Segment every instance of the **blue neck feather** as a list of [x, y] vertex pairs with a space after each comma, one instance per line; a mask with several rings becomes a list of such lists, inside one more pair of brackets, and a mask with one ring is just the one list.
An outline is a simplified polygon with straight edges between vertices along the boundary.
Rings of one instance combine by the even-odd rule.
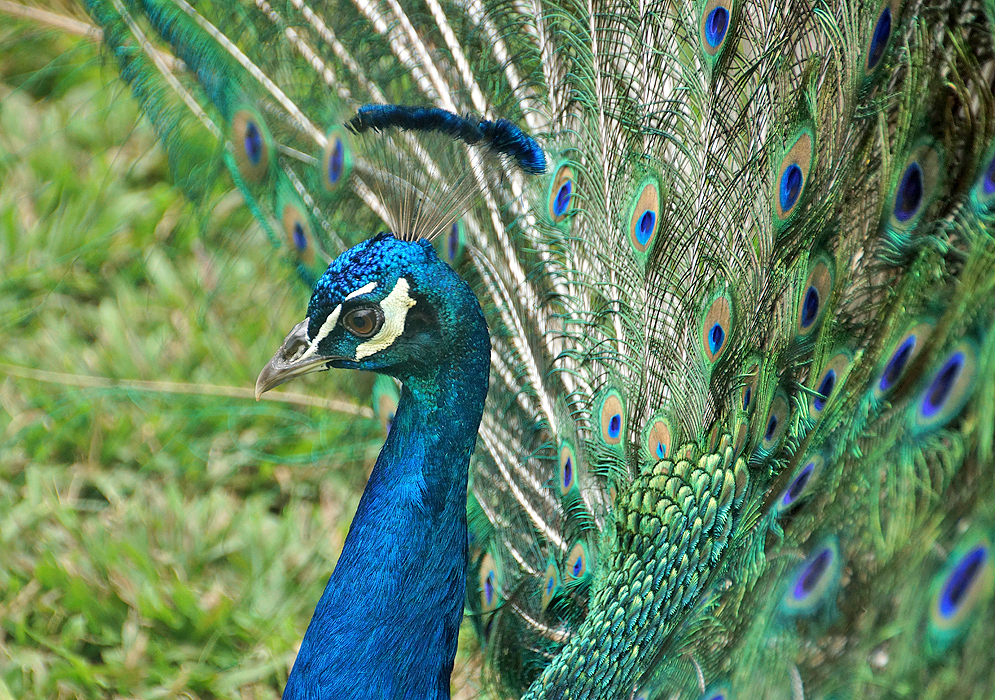
[[474, 447], [487, 389], [490, 343], [482, 313], [467, 286], [460, 284], [468, 298], [454, 316], [461, 328], [439, 364], [414, 376], [399, 376], [404, 384], [392, 427], [364, 492], [338, 562], [312, 618], [283, 696], [284, 700], [368, 698], [408, 700], [447, 699], [464, 602], [467, 559], [466, 492], [469, 459]]

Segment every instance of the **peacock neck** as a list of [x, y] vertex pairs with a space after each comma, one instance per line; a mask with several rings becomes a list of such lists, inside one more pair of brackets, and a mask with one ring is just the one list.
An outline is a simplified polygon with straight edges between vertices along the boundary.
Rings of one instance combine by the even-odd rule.
[[490, 346], [485, 324], [474, 299], [474, 318], [448, 353], [452, 359], [427, 376], [404, 377], [400, 400], [390, 432], [364, 491], [339, 560], [314, 613], [284, 693], [284, 698], [393, 698], [409, 700], [449, 698], [449, 685], [463, 610], [467, 559], [466, 493], [469, 458], [473, 450], [487, 390]]

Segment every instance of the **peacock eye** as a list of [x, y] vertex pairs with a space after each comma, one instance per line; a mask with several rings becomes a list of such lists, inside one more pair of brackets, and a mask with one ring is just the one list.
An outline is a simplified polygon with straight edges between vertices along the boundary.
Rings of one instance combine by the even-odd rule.
[[354, 335], [361, 338], [368, 338], [372, 336], [380, 330], [384, 321], [382, 312], [376, 307], [360, 307], [349, 311], [342, 317], [342, 323], [347, 330]]

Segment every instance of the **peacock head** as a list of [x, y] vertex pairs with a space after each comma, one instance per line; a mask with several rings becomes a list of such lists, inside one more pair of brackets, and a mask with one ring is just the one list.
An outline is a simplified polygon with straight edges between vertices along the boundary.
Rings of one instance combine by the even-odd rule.
[[404, 241], [384, 232], [348, 250], [334, 260], [316, 284], [309, 303], [307, 317], [289, 332], [277, 353], [263, 369], [256, 382], [256, 396], [301, 375], [333, 368], [359, 369], [388, 374], [404, 381], [416, 377], [429, 378], [438, 373], [438, 368], [476, 342], [480, 343], [479, 333], [488, 339], [481, 310], [469, 286], [445, 263], [439, 259], [428, 240]]

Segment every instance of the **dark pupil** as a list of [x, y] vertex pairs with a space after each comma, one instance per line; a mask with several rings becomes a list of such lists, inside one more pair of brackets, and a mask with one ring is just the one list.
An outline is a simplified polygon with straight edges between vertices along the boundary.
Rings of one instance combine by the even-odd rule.
[[803, 302], [802, 317], [801, 321], [803, 328], [808, 328], [814, 321], [817, 315], [819, 308], [819, 294], [817, 289], [813, 286], [809, 286]]
[[891, 23], [891, 14], [889, 8], [885, 8], [881, 14], [875, 27], [868, 55], [868, 68], [873, 69], [880, 60], [883, 55], [886, 45], [890, 35]]
[[995, 158], [993, 158], [988, 165], [983, 186], [984, 191], [987, 196], [995, 193]]
[[568, 180], [562, 184], [558, 191], [554, 201], [553, 211], [555, 216], [559, 217], [565, 214], [570, 201], [572, 186], [571, 181]]
[[724, 38], [728, 25], [729, 14], [726, 8], [720, 6], [713, 9], [708, 16], [706, 20], [705, 31], [705, 38], [710, 47], [715, 48], [721, 43]]
[[710, 331], [709, 338], [712, 354], [717, 353], [722, 346], [724, 341], [724, 332], [720, 324], [716, 323]]
[[246, 152], [249, 159], [253, 165], [257, 165], [260, 161], [262, 150], [262, 142], [260, 133], [255, 123], [250, 121], [247, 125], [244, 139]]
[[945, 402], [960, 372], [964, 359], [964, 355], [958, 352], [948, 360], [932, 383], [928, 392], [926, 400], [923, 406], [923, 414], [927, 417], [931, 416], [939, 410]]
[[619, 414], [614, 414], [611, 418], [609, 422], [609, 433], [612, 438], [619, 436], [621, 424], [621, 419]]
[[776, 415], [771, 415], [768, 422], [767, 428], [765, 434], [765, 440], [770, 441], [775, 433], [778, 423], [778, 419]]
[[746, 386], [743, 397], [743, 410], [747, 410], [750, 404], [752, 391], [750, 386]]
[[916, 344], [916, 336], [909, 336], [901, 345], [893, 355], [886, 367], [882, 375], [879, 386], [882, 391], [890, 388], [900, 376]]
[[645, 211], [641, 216], [638, 222], [637, 235], [637, 239], [641, 245], [645, 245], [653, 231], [655, 223], [655, 213], [651, 211]]
[[787, 494], [788, 498], [786, 500], [790, 502], [794, 501], [802, 491], [806, 485], [811, 475], [813, 467], [812, 463], [809, 463], [805, 468], [795, 479], [789, 487]]
[[552, 576], [548, 578], [546, 589], [547, 594], [551, 593], [553, 589], [554, 584], [554, 580]]
[[808, 567], [804, 571], [795, 591], [796, 598], [809, 593], [817, 585], [819, 580], [825, 571], [832, 557], [830, 549], [824, 549]]
[[964, 596], [985, 562], [986, 554], [984, 548], [979, 546], [970, 552], [958, 565], [943, 589], [941, 600], [941, 612], [947, 617], [955, 613]]
[[354, 312], [351, 316], [350, 321], [353, 328], [358, 334], [365, 335], [372, 331], [374, 324], [375, 313], [369, 309], [365, 309]]
[[564, 486], [569, 487], [572, 481], [572, 462], [569, 457], [565, 460], [564, 469]]
[[912, 163], [906, 170], [901, 180], [896, 198], [894, 210], [895, 217], [901, 222], [906, 222], [916, 214], [921, 204], [923, 193], [922, 171], [917, 163]]
[[579, 556], [575, 562], [573, 567], [572, 572], [575, 577], [578, 576], [581, 572], [583, 564], [583, 559]]
[[820, 411], [824, 408], [826, 401], [832, 392], [835, 384], [835, 380], [836, 376], [834, 371], [830, 370], [823, 379], [819, 387], [818, 392], [823, 396], [819, 397], [816, 397], [813, 402], [816, 410]]
[[451, 228], [448, 244], [448, 254], [450, 261], [455, 258], [458, 247], [459, 239], [459, 223], [454, 223]]
[[342, 174], [344, 162], [344, 150], [341, 140], [337, 139], [331, 154], [328, 165], [328, 174], [330, 182], [334, 184], [338, 181]]
[[801, 168], [796, 164], [791, 164], [785, 171], [782, 177], [780, 197], [781, 208], [785, 213], [794, 206], [798, 198], [802, 186], [803, 178]]
[[493, 574], [489, 574], [485, 582], [485, 597], [487, 604], [491, 603], [493, 599], [493, 587], [492, 578]]
[[302, 251], [307, 248], [307, 239], [303, 230], [303, 228], [299, 221], [294, 223], [292, 234], [295, 246]]

